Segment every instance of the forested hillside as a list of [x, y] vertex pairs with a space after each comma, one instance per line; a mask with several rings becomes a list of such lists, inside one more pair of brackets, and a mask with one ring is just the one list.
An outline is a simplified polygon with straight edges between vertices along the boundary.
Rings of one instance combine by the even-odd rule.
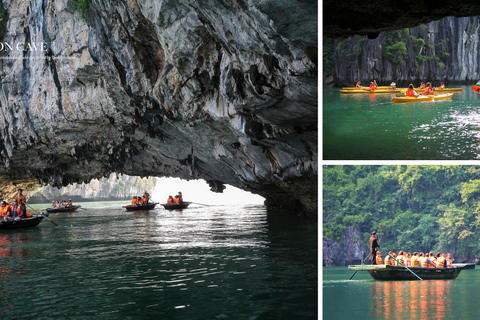
[[480, 255], [480, 236], [478, 232], [480, 221], [480, 166], [323, 166], [323, 224], [324, 252], [329, 250], [324, 245], [330, 240], [342, 245], [342, 251], [359, 244], [344, 242], [346, 230], [359, 230], [361, 235], [358, 240], [362, 252], [358, 256], [366, 256], [369, 246], [368, 240], [372, 230], [377, 230], [383, 250], [434, 251], [450, 252], [459, 260], [477, 260]]

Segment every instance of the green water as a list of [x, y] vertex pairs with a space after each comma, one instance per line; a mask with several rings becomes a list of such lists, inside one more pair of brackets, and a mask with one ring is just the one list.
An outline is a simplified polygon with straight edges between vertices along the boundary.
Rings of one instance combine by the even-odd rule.
[[[146, 212], [131, 213], [121, 209], [122, 202], [81, 204], [86, 210], [49, 216], [59, 227], [45, 220], [37, 227], [23, 230], [0, 231], [0, 319], [256, 319], [316, 319], [318, 315], [317, 225], [292, 215], [268, 211], [263, 206], [234, 206], [195, 207], [182, 211], [168, 211], [161, 208]], [[46, 206], [34, 205], [39, 209]]]
[[323, 267], [323, 320], [337, 319], [423, 319], [478, 319], [478, 289], [480, 285], [480, 270], [463, 270], [456, 280], [406, 281], [374, 281], [367, 272], [358, 272], [352, 280], [348, 280], [354, 272], [344, 267]]
[[404, 103], [391, 104], [391, 94], [340, 94], [338, 89], [323, 89], [323, 156], [324, 160], [442, 160], [467, 160], [480, 158], [480, 95], [472, 91], [470, 86], [454, 86], [464, 88], [463, 92], [455, 93], [452, 99], [432, 102]]

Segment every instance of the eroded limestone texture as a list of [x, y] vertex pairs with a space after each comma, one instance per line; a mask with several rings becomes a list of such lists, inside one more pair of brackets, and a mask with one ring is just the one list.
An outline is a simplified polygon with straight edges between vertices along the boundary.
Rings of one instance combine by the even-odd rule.
[[287, 1], [233, 0], [211, 1], [177, 0], [93, 0], [87, 23], [80, 19], [73, 0], [38, 1], [12, 0], [3, 2], [9, 11], [8, 33], [3, 41], [10, 43], [45, 43], [46, 50], [10, 50], [3, 53], [0, 94], [0, 155], [3, 173], [14, 179], [18, 176], [29, 176], [57, 186], [86, 181], [116, 172], [137, 176], [166, 176], [207, 180], [216, 191], [222, 191], [222, 184], [229, 184], [265, 196], [270, 204], [293, 206], [317, 215], [317, 1]]

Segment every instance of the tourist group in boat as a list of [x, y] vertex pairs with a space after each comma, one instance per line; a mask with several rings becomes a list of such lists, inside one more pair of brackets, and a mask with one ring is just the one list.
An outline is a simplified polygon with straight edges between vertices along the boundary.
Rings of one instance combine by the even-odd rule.
[[377, 236], [376, 231], [373, 231], [370, 240], [370, 248], [372, 265], [382, 265], [401, 266], [421, 268], [453, 268], [451, 253], [446, 253], [448, 254], [438, 252], [434, 255], [432, 252], [426, 253], [421, 252], [419, 253], [415, 252], [412, 254], [409, 252], [399, 251], [398, 255], [391, 250], [383, 259], [380, 251], [376, 250], [380, 247], [376, 238]]
[[[424, 90], [423, 91], [422, 93], [417, 93], [414, 87], [411, 83], [405, 91], [405, 95], [408, 96], [416, 97], [420, 95], [433, 95], [435, 90], [436, 89], [445, 89], [445, 85], [444, 82], [441, 82], [440, 86], [437, 88], [432, 87], [432, 84], [429, 82], [425, 83], [421, 82], [420, 86], [416, 89], [420, 91]], [[379, 88], [378, 85], [375, 80], [373, 80], [367, 90], [374, 92]], [[391, 82], [390, 86], [392, 90], [396, 90], [396, 82]], [[356, 87], [355, 88], [359, 89], [363, 88], [360, 81], [356, 83]]]
[[71, 199], [68, 200], [68, 203], [64, 198], [63, 202], [62, 200], [52, 201], [52, 208], [55, 209], [62, 209], [69, 208], [73, 207], [73, 203]]
[[140, 206], [148, 205], [150, 200], [150, 196], [148, 192], [146, 191], [145, 191], [143, 196], [133, 196], [132, 200], [131, 205], [135, 205]]
[[26, 198], [23, 194], [23, 190], [18, 188], [18, 194], [13, 200], [12, 204], [9, 203], [8, 198], [0, 202], [0, 214], [2, 217], [4, 222], [14, 221], [15, 220], [19, 220], [23, 218], [27, 218], [29, 214], [27, 214], [26, 209]]
[[174, 197], [170, 195], [169, 196], [167, 200], [167, 203], [170, 204], [181, 204], [183, 203], [183, 199], [182, 192], [178, 192], [178, 194]]

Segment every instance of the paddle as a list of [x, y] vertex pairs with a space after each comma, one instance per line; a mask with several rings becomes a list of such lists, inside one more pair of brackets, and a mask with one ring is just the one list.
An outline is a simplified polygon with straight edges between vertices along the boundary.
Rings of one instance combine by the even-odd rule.
[[214, 205], [203, 204], [194, 202], [190, 202], [190, 203], [202, 205], [207, 206], [212, 206]]
[[39, 212], [27, 204], [25, 205], [31, 208], [29, 209], [32, 209], [37, 215], [39, 214], [41, 215], [50, 222], [56, 226], [58, 226], [58, 224], [57, 224], [50, 219], [46, 216], [40, 212]]
[[[404, 265], [405, 268], [414, 275], [420, 280], [424, 280], [422, 279], [416, 274], [406, 266]], [[394, 259], [395, 259], [394, 257], [387, 252], [384, 251], [379, 248], [379, 250], [388, 255]]]
[[[361, 264], [363, 265], [366, 260], [371, 256], [371, 255], [372, 254], [368, 255], [367, 256], [365, 259], [365, 260], [363, 260]], [[351, 276], [349, 280], [351, 280], [358, 271], [357, 269], [354, 274]]]

